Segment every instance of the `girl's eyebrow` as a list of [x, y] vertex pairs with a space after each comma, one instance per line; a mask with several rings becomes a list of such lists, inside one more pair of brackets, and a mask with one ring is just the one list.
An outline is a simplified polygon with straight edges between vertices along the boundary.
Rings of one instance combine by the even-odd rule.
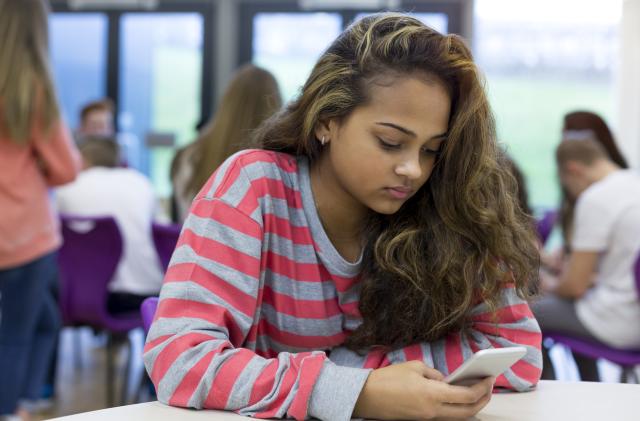
[[[395, 129], [403, 133], [412, 137], [417, 137], [416, 133], [407, 128], [398, 125], [393, 123], [387, 122], [376, 122], [375, 124]], [[431, 137], [429, 140], [433, 140], [445, 138], [447, 137], [448, 132], [438, 134]]]

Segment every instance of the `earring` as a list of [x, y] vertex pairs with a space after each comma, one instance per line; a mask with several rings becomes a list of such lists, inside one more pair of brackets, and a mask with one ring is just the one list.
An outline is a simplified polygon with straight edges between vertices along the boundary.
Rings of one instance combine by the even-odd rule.
[[325, 146], [326, 143], [325, 136], [323, 135], [320, 141], [321, 145], [324, 146]]

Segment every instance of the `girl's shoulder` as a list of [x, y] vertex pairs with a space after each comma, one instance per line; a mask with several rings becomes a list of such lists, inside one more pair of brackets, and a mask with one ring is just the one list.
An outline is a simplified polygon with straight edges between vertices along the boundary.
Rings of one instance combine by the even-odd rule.
[[248, 149], [237, 152], [225, 161], [221, 168], [225, 167], [229, 169], [233, 168], [240, 169], [250, 178], [268, 176], [278, 176], [279, 179], [284, 175], [297, 173], [298, 168], [298, 159], [294, 156], [286, 153], [260, 149]]

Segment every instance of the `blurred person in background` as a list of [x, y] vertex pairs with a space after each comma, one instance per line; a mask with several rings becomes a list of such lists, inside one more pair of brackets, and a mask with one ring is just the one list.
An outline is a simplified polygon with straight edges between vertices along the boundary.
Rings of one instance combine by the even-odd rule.
[[50, 70], [48, 54], [48, 3], [42, 0], [0, 0], [0, 419], [28, 419], [28, 414], [18, 406], [18, 399], [35, 400], [39, 398], [55, 345], [60, 323], [58, 309], [51, 293], [52, 285], [57, 279], [56, 251], [61, 243], [57, 216], [49, 199], [48, 188], [73, 181], [80, 169], [80, 156], [75, 148], [69, 131], [61, 118]]
[[90, 102], [83, 106], [80, 112], [80, 124], [76, 132], [80, 140], [84, 137], [88, 136], [99, 137], [110, 137], [115, 134], [114, 121], [114, 105], [112, 100], [108, 98], [104, 98], [99, 100]]
[[[609, 159], [622, 169], [627, 169], [628, 165], [616, 144], [611, 131], [604, 120], [598, 115], [594, 113], [586, 111], [575, 111], [564, 115], [562, 140], [591, 138], [598, 142], [603, 148]], [[575, 198], [570, 195], [561, 184], [561, 203], [558, 221], [562, 230], [563, 246], [563, 253], [570, 253], [571, 237], [575, 203]], [[556, 258], [551, 266], [557, 268], [562, 259]]]
[[212, 173], [224, 160], [237, 151], [249, 147], [252, 133], [260, 124], [281, 108], [282, 101], [277, 82], [271, 72], [247, 63], [237, 71], [226, 90], [215, 114], [204, 127], [195, 141], [177, 152], [172, 163], [170, 175], [173, 187], [174, 221], [182, 223], [194, 198]]
[[[610, 157], [610, 153], [592, 132], [591, 137], [571, 138], [562, 141], [556, 151], [558, 171], [563, 188], [575, 204], [569, 248], [571, 252], [557, 277], [543, 276], [542, 288], [548, 293], [532, 307], [543, 332], [548, 331], [580, 337], [622, 349], [637, 349], [640, 345], [640, 334], [637, 323], [640, 318], [640, 307], [633, 272], [633, 266], [640, 252], [640, 177], [635, 172], [624, 169]], [[599, 381], [596, 361], [575, 353], [574, 357], [583, 381]], [[555, 379], [555, 373], [547, 352], [543, 350], [545, 359], [543, 379]]]
[[73, 183], [57, 189], [55, 193], [57, 207], [60, 213], [82, 216], [112, 216], [116, 221], [123, 239], [123, 254], [115, 272], [113, 280], [109, 284], [108, 311], [113, 314], [138, 311], [143, 300], [148, 297], [158, 295], [162, 282], [163, 272], [153, 243], [151, 231], [152, 223], [158, 212], [158, 205], [152, 184], [143, 174], [134, 169], [118, 167], [119, 159], [119, 147], [114, 138], [86, 138], [79, 147], [84, 161], [84, 169]]

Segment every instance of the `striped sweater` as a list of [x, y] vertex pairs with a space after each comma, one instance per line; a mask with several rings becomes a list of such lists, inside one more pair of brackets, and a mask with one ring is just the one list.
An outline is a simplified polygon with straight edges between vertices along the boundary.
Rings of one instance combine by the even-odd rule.
[[387, 353], [375, 349], [362, 356], [340, 346], [361, 321], [358, 310], [360, 262], [352, 263], [345, 261], [332, 245], [320, 222], [311, 191], [308, 160], [270, 151], [252, 150], [241, 152], [228, 159], [213, 175], [193, 202], [165, 278], [155, 319], [147, 338], [144, 353], [145, 364], [162, 402], [175, 406], [232, 410], [243, 415], [264, 418], [292, 417], [300, 420], [311, 417], [327, 420], [348, 420], [370, 370], [409, 360], [420, 360], [448, 375], [474, 352], [484, 348], [522, 345], [528, 348], [527, 356], [496, 380], [497, 386], [519, 391], [529, 390], [537, 383], [541, 371], [540, 330], [526, 302], [520, 299], [511, 288], [505, 288], [496, 324], [483, 303], [473, 309], [470, 328], [430, 343], [421, 343]]

